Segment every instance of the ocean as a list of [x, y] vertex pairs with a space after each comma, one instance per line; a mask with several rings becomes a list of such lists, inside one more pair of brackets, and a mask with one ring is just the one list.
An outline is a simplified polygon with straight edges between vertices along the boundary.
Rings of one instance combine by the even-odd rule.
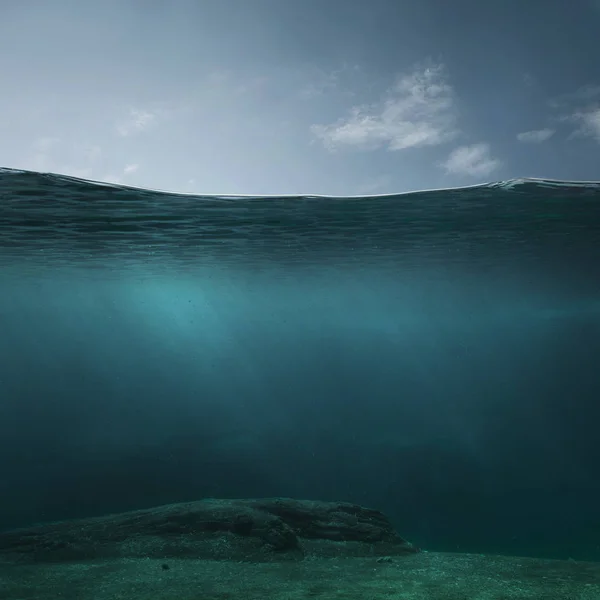
[[580, 561], [600, 561], [600, 183], [521, 179], [466, 187], [380, 196], [200, 196], [134, 188], [45, 173], [0, 169], [0, 457], [0, 531], [212, 498], [287, 498], [350, 503], [382, 511], [404, 538], [430, 553], [486, 554]]

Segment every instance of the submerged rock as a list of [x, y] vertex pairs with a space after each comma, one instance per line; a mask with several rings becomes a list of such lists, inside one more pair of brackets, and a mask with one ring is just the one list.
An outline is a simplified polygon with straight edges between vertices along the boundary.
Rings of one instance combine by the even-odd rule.
[[352, 504], [276, 498], [243, 500], [208, 499], [194, 502], [173, 504], [148, 509], [91, 518], [59, 522], [0, 533], [0, 559], [19, 562], [58, 562], [105, 558], [171, 558], [184, 557], [223, 560], [275, 561], [284, 560], [302, 560], [305, 556], [326, 557], [396, 556], [419, 551], [397, 533], [386, 516], [378, 511]]

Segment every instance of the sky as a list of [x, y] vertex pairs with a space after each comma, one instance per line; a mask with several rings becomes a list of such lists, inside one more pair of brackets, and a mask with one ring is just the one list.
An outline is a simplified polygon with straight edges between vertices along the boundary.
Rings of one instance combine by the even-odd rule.
[[600, 0], [493, 0], [300, 0], [0, 0], [0, 166], [59, 173], [127, 185], [198, 194], [304, 194], [367, 195], [466, 185], [522, 177], [579, 180], [600, 180]]

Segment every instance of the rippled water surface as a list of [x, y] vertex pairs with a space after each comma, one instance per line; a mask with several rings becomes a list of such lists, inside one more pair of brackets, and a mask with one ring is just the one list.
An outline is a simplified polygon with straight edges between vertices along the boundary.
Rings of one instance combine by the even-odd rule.
[[402, 267], [418, 268], [439, 265], [471, 265], [492, 266], [515, 261], [556, 261], [556, 267], [564, 267], [566, 261], [578, 260], [587, 263], [600, 257], [600, 184], [523, 180], [515, 180], [464, 188], [370, 197], [234, 197], [182, 195], [96, 183], [63, 176], [2, 169], [0, 173], [0, 265], [42, 265], [106, 266], [110, 258], [115, 268], [144, 265], [179, 270], [215, 265], [232, 267], [310, 265]]

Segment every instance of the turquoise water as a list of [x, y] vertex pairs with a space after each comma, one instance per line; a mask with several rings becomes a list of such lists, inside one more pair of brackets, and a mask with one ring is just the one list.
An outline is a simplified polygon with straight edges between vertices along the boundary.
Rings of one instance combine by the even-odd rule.
[[403, 535], [426, 549], [599, 559], [600, 444], [595, 423], [600, 414], [600, 183], [514, 180], [464, 188], [367, 197], [229, 197], [181, 195], [91, 182], [63, 176], [2, 169], [0, 173], [0, 450], [8, 459], [0, 486], [0, 528], [206, 497], [286, 496], [351, 501], [378, 508], [390, 515]]

